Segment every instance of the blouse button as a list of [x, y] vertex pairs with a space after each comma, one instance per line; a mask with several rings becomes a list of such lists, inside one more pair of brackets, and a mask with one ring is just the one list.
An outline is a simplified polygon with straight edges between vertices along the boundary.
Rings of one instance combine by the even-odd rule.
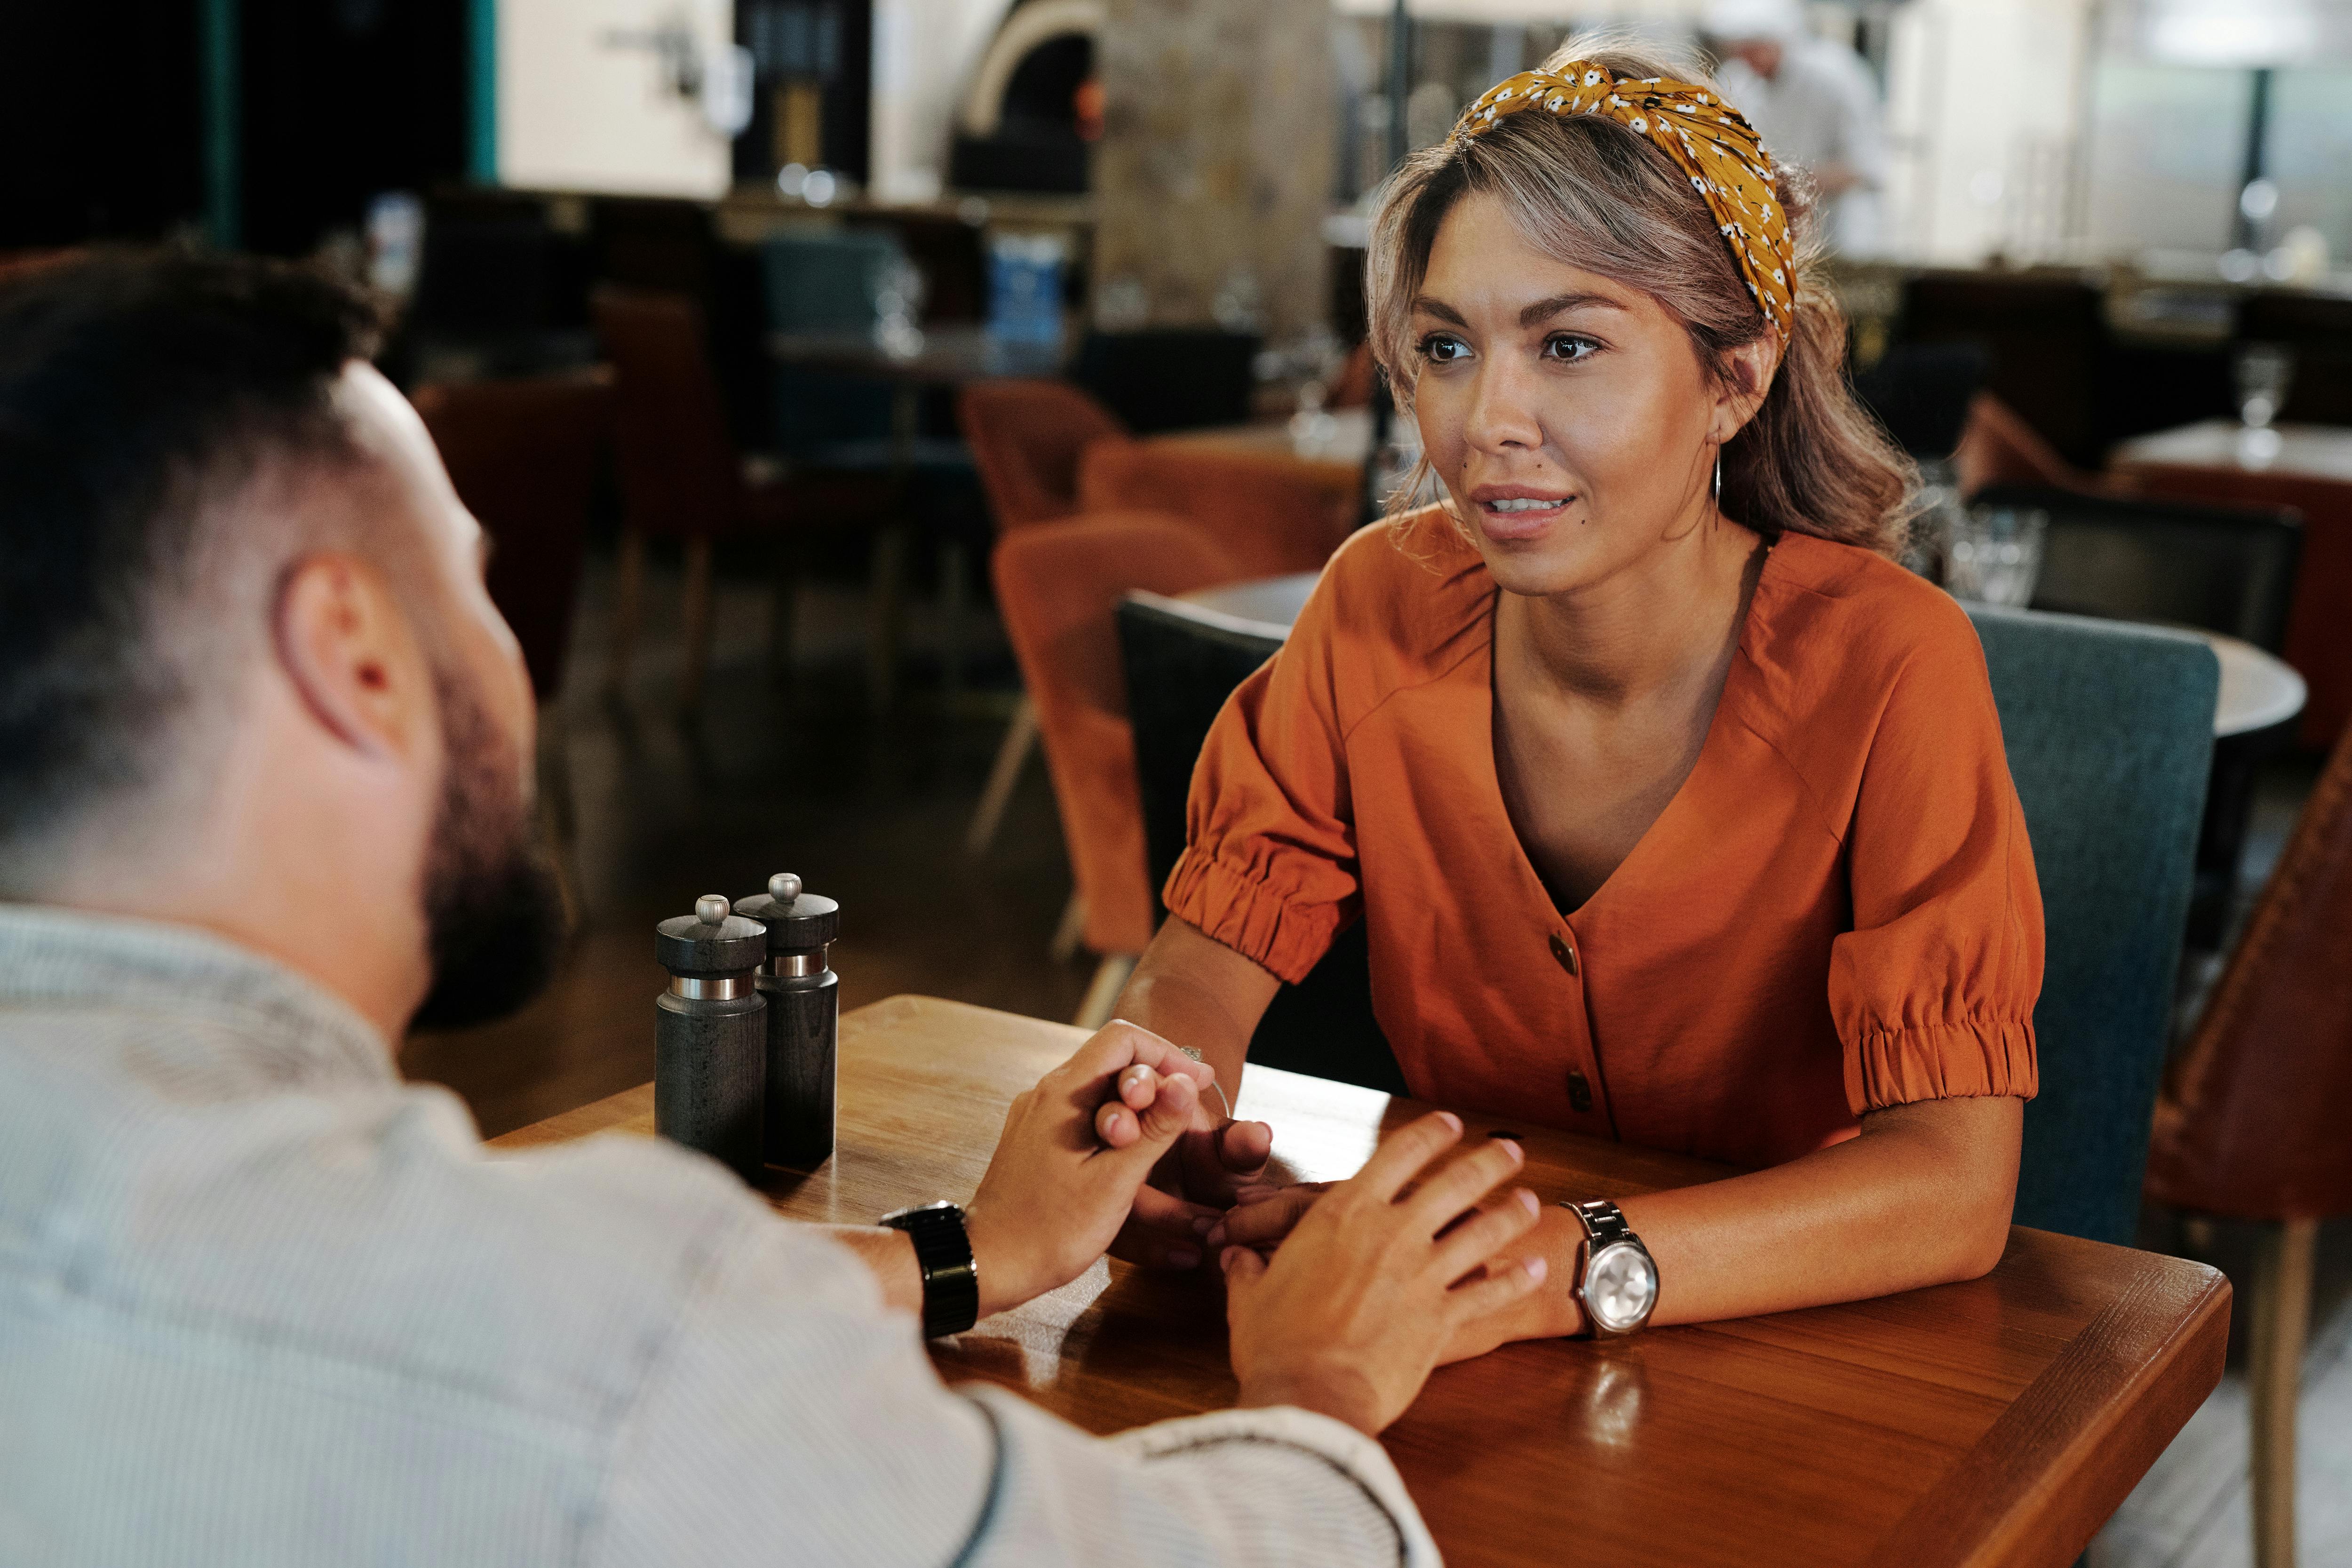
[[1592, 1108], [1592, 1097], [1589, 1080], [1580, 1069], [1570, 1069], [1567, 1075], [1567, 1088], [1572, 1110], [1580, 1114], [1590, 1112]]
[[1574, 948], [1556, 931], [1549, 936], [1549, 945], [1553, 955], [1571, 977], [1580, 973], [1578, 958]]

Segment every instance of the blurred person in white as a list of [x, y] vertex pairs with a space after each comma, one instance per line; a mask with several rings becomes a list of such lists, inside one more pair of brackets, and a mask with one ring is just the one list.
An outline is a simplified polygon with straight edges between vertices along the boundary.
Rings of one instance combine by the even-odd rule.
[[[517, 645], [482, 585], [483, 542], [408, 403], [369, 365], [366, 311], [332, 283], [257, 260], [119, 257], [60, 267], [0, 291], [0, 1563], [22, 1565], [1255, 1563], [1434, 1563], [1429, 1537], [1373, 1435], [1404, 1408], [1460, 1323], [1526, 1294], [1542, 1272], [1485, 1261], [1534, 1223], [1515, 1148], [1496, 1143], [1433, 1170], [1461, 1132], [1453, 1118], [1426, 1116], [1384, 1142], [1328, 1224], [1302, 1227], [1271, 1262], [1235, 1248], [1223, 1256], [1240, 1407], [1097, 1439], [1000, 1391], [946, 1388], [923, 1355], [919, 1326], [957, 1328], [1076, 1278], [1119, 1230], [1152, 1164], [1181, 1149], [1210, 1074], [1135, 1026], [1103, 1030], [1011, 1108], [990, 1168], [961, 1214], [978, 1294], [939, 1291], [901, 1228], [788, 1224], [713, 1163], [657, 1141], [620, 1138], [491, 1159], [454, 1096], [399, 1080], [393, 1050], [413, 1021], [477, 1021], [518, 1005], [550, 971], [555, 904], [529, 828], [534, 709]], [[1255, 1170], [1270, 1152], [1265, 1128], [1231, 1123], [1203, 1157]], [[1216, 1209], [1166, 1218], [1196, 1243]]]
[[1810, 28], [1799, 0], [1709, 0], [1700, 27], [1723, 58], [1717, 78], [1727, 100], [1740, 105], [1767, 147], [1780, 162], [1804, 167], [1815, 182], [1826, 216], [1823, 236], [1832, 251], [1848, 256], [1868, 256], [1882, 248], [1881, 201], [1889, 167], [1882, 103], [1867, 67], [1853, 50], [1821, 37]]

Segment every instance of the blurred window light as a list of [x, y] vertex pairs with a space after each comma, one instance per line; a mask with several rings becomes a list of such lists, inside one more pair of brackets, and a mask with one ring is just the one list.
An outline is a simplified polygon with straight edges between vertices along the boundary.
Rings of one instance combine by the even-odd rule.
[[2284, 236], [2301, 227], [2311, 227], [2336, 258], [2352, 256], [2352, 182], [2344, 172], [2352, 166], [2352, 68], [2297, 68], [2278, 71], [2273, 80], [2265, 171], [2279, 191], [2277, 207], [2270, 221], [2273, 232]]
[[838, 182], [835, 175], [828, 170], [820, 168], [808, 172], [801, 194], [803, 200], [811, 206], [821, 207], [829, 205], [838, 192]]
[[2278, 206], [2280, 192], [2276, 183], [2267, 178], [2256, 178], [2247, 183], [2239, 198], [2239, 208], [2248, 219], [2259, 223], [2269, 218]]
[[2093, 91], [2087, 197], [2087, 230], [2098, 253], [2123, 256], [2155, 248], [2217, 256], [2231, 244], [2243, 178], [2252, 104], [2249, 79], [2243, 72], [2110, 60], [2097, 67]]
[[2352, 58], [2352, 6], [2344, 0], [2105, 0], [2099, 12], [2105, 52], [2111, 56], [2175, 65], [2225, 68], [2299, 66]]
[[2320, 42], [2319, 19], [2313, 0], [2158, 0], [2148, 6], [2148, 48], [2155, 58], [2189, 65], [2239, 67], [2287, 63], [2314, 50]]

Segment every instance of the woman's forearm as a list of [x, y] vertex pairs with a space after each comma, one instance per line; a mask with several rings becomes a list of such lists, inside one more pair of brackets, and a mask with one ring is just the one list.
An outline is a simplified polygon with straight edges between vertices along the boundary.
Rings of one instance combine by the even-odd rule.
[[[1981, 1275], [1997, 1262], [2006, 1243], [2021, 1122], [2021, 1102], [2011, 1098], [1934, 1101], [1871, 1114], [1859, 1137], [1769, 1170], [1625, 1200], [1621, 1207], [1658, 1263], [1660, 1293], [1653, 1325], [1713, 1321], [1862, 1299]], [[1458, 1355], [1475, 1354], [1511, 1340], [1574, 1333], [1582, 1322], [1567, 1288], [1574, 1281], [1582, 1231], [1573, 1216], [1556, 1206], [1518, 1248], [1519, 1257], [1541, 1251], [1560, 1288], [1541, 1290], [1456, 1344]]]
[[1238, 1100], [1242, 1072], [1252, 1034], [1281, 984], [1274, 975], [1173, 916], [1165, 922], [1143, 955], [1115, 1005], [1114, 1016], [1144, 1027], [1176, 1045], [1199, 1051], [1228, 1095]]

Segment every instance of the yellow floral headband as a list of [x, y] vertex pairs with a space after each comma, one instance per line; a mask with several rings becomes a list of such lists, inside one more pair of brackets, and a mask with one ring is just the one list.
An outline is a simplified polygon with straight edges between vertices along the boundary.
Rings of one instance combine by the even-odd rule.
[[1510, 114], [1537, 107], [1561, 118], [1572, 114], [1602, 114], [1653, 142], [1676, 163], [1708, 206], [1757, 305], [1785, 347], [1792, 331], [1796, 268], [1786, 210], [1776, 192], [1777, 172], [1747, 118], [1710, 89], [1670, 79], [1621, 79], [1598, 63], [1569, 62], [1559, 70], [1521, 72], [1491, 88], [1465, 111], [1454, 132], [1458, 138], [1476, 137]]

